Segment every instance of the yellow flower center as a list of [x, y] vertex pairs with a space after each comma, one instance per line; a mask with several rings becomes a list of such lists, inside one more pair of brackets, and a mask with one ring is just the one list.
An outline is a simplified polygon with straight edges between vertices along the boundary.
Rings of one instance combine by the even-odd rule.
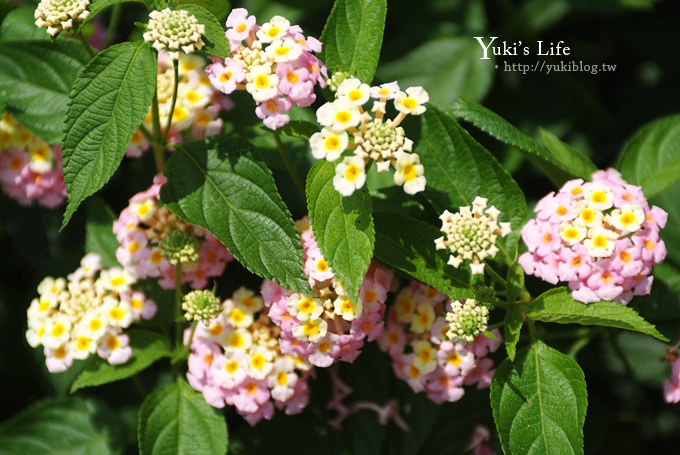
[[268, 76], [264, 75], [260, 75], [255, 78], [255, 84], [258, 89], [262, 89], [270, 87], [269, 86], [269, 80]]
[[339, 149], [340, 147], [340, 141], [338, 137], [336, 136], [329, 136], [325, 141], [324, 145], [327, 150], [334, 151]]
[[418, 105], [418, 103], [413, 99], [409, 97], [403, 99], [401, 103], [404, 108], [408, 110], [414, 110]]
[[406, 181], [412, 181], [416, 179], [417, 178], [417, 174], [416, 169], [414, 165], [410, 163], [408, 163], [403, 167], [401, 171], [402, 175]]
[[355, 165], [352, 164], [348, 165], [345, 171], [345, 177], [349, 182], [353, 182], [358, 178], [360, 174], [360, 169]]

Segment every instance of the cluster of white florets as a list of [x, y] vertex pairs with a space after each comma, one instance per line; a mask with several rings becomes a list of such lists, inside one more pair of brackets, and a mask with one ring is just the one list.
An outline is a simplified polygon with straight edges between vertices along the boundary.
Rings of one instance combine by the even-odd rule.
[[85, 20], [89, 14], [88, 7], [91, 1], [87, 0], [41, 0], [34, 13], [35, 25], [42, 28], [47, 28], [47, 33], [54, 36], [64, 29], [72, 29], [74, 21], [81, 22]]
[[149, 15], [149, 22], [147, 26], [147, 30], [143, 35], [145, 42], [150, 42], [155, 49], [159, 51], [167, 51], [171, 58], [175, 60], [179, 58], [181, 51], [185, 54], [190, 54], [204, 47], [204, 43], [202, 39], [201, 35], [205, 34], [205, 26], [199, 23], [197, 18], [184, 10], [172, 10], [169, 8], [164, 8], [166, 9], [153, 11]]

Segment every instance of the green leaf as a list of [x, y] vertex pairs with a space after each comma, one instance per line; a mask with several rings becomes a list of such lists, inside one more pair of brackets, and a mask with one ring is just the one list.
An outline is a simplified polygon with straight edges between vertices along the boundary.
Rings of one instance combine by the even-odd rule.
[[70, 390], [72, 394], [81, 388], [96, 386], [128, 378], [140, 372], [161, 358], [170, 357], [171, 352], [168, 340], [164, 337], [154, 332], [140, 329], [129, 329], [125, 332], [129, 335], [132, 355], [129, 361], [120, 365], [111, 365], [106, 361], [99, 358], [93, 359], [73, 383]]
[[365, 186], [348, 197], [341, 196], [334, 187], [335, 165], [329, 161], [323, 160], [316, 163], [309, 172], [306, 184], [308, 211], [315, 239], [324, 257], [329, 263], [335, 275], [346, 289], [350, 298], [355, 302], [358, 297], [359, 291], [372, 258], [375, 236], [373, 223], [371, 199]]
[[274, 281], [284, 287], [298, 292], [311, 293], [307, 279], [303, 272], [302, 245], [290, 214], [278, 193], [272, 174], [265, 164], [254, 159], [251, 152], [252, 146], [247, 142], [214, 137], [206, 140], [177, 146], [166, 166], [165, 171], [168, 181], [161, 189], [161, 200], [175, 213], [186, 221], [203, 227], [213, 233], [245, 267], [255, 274]]
[[119, 166], [129, 142], [148, 111], [154, 94], [157, 68], [157, 59], [149, 44], [139, 40], [135, 43], [125, 42], [106, 49], [95, 56], [78, 77], [69, 95], [70, 101], [66, 115], [65, 135], [63, 143], [64, 177], [68, 194], [68, 203], [64, 216], [62, 228], [67, 225], [71, 217], [83, 200], [97, 191], [107, 182]]
[[633, 184], [641, 186], [646, 196], [651, 197], [660, 193], [672, 184], [680, 179], [680, 115], [676, 114], [658, 119], [645, 125], [630, 138], [623, 149], [617, 166], [626, 181]]
[[221, 412], [207, 404], [203, 395], [195, 391], [182, 379], [178, 378], [175, 383], [162, 386], [150, 394], [142, 404], [139, 414], [138, 437], [140, 455], [214, 455], [225, 454], [227, 450], [227, 427]]
[[85, 23], [89, 22], [101, 13], [102, 11], [110, 6], [121, 3], [135, 2], [140, 3], [145, 3], [141, 0], [93, 0], [88, 8], [90, 13], [86, 19]]
[[519, 351], [514, 362], [507, 359], [497, 368], [493, 378], [490, 395], [494, 418], [504, 452], [508, 455], [576, 455], [583, 454], [583, 428], [587, 406], [587, 391], [583, 373], [577, 362], [568, 356], [538, 341], [530, 346]]
[[524, 271], [522, 267], [518, 264], [514, 262], [508, 269], [506, 280], [507, 280], [507, 299], [508, 303], [512, 304], [515, 300], [521, 293], [524, 289]]
[[7, 455], [47, 454], [54, 455], [104, 455], [121, 453], [123, 439], [122, 430], [119, 423], [112, 419], [93, 401], [75, 397], [49, 398], [39, 402], [0, 424], [0, 453]]
[[199, 22], [205, 26], [205, 32], [203, 39], [206, 45], [202, 50], [212, 55], [216, 55], [220, 57], [225, 58], [230, 56], [230, 47], [229, 42], [225, 35], [225, 30], [215, 16], [211, 12], [196, 4], [189, 3], [181, 5], [181, 9], [186, 10], [197, 18]]
[[103, 266], [106, 268], [120, 266], [116, 258], [116, 251], [119, 246], [119, 243], [113, 231], [112, 226], [116, 216], [104, 200], [97, 196], [94, 196], [86, 201], [85, 251], [89, 253], [97, 253], [101, 257]]
[[30, 131], [50, 143], [59, 143], [62, 137], [63, 123], [67, 107], [68, 95], [77, 76], [88, 61], [89, 56], [80, 43], [73, 41], [58, 40], [54, 41], [0, 42], [0, 93], [7, 95], [7, 107], [15, 118]]
[[591, 160], [580, 152], [562, 141], [556, 136], [543, 128], [539, 128], [542, 139], [550, 153], [573, 175], [589, 180], [592, 173], [598, 169]]
[[528, 159], [556, 185], [560, 186], [566, 181], [576, 177], [589, 178], [591, 174], [583, 175], [573, 174], [565, 165], [561, 163], [550, 153], [545, 148], [497, 114], [476, 102], [462, 99], [456, 102], [449, 111], [456, 117], [471, 123], [475, 126], [501, 142], [515, 147], [521, 151], [524, 155]]
[[215, 17], [220, 23], [224, 21], [231, 9], [230, 1], [226, 0], [178, 0], [177, 5], [184, 10], [184, 6], [192, 4], [200, 6], [215, 16]]
[[473, 292], [469, 285], [469, 275], [466, 271], [447, 265], [448, 255], [445, 251], [436, 251], [434, 240], [442, 235], [441, 231], [429, 224], [413, 218], [392, 212], [375, 212], [374, 219], [376, 229], [375, 256], [378, 261], [448, 295], [453, 299], [464, 299], [473, 297]]
[[23, 7], [12, 10], [8, 13], [0, 26], [0, 42], [19, 41], [44, 40], [50, 40], [50, 36], [44, 28], [40, 28], [35, 25], [34, 11], [35, 7]]
[[519, 340], [521, 331], [524, 321], [522, 313], [517, 306], [513, 306], [505, 313], [504, 326], [504, 342], [509, 359], [514, 361], [516, 352], [516, 346]]
[[287, 124], [277, 130], [277, 134], [281, 134], [287, 136], [294, 137], [298, 137], [308, 139], [315, 133], [319, 131], [319, 126], [316, 124], [308, 121], [300, 120], [292, 120]]
[[477, 41], [467, 36], [459, 37], [443, 37], [428, 41], [392, 62], [381, 65], [377, 73], [378, 78], [385, 81], [398, 80], [401, 87], [422, 86], [426, 88], [432, 103], [442, 107], [448, 107], [459, 98], [479, 100], [485, 96], [491, 87], [495, 71], [493, 55], [488, 61], [480, 59], [480, 47]]
[[386, 12], [386, 0], [336, 0], [324, 28], [321, 37], [323, 48], [321, 59], [327, 66], [330, 74], [341, 71], [348, 73], [366, 83], [372, 82], [378, 63], [382, 42]]
[[563, 324], [574, 323], [584, 325], [595, 325], [619, 328], [643, 333], [664, 341], [669, 341], [654, 326], [645, 320], [633, 309], [614, 302], [602, 302], [587, 304], [580, 303], [575, 301], [567, 288], [561, 287], [547, 291], [536, 298], [528, 307], [525, 312], [526, 316], [531, 319], [543, 322], [551, 322]]
[[515, 181], [490, 152], [472, 138], [456, 121], [453, 117], [430, 104], [424, 114], [421, 138], [416, 150], [426, 171], [427, 185], [424, 195], [440, 213], [447, 209], [455, 212], [460, 206], [470, 206], [476, 196], [488, 198], [488, 206], [492, 205], [500, 210], [499, 221], [510, 221], [514, 232], [505, 238], [498, 241], [497, 245], [506, 258], [500, 259], [510, 263], [514, 262], [520, 229], [524, 223], [526, 215], [526, 203], [522, 192]]

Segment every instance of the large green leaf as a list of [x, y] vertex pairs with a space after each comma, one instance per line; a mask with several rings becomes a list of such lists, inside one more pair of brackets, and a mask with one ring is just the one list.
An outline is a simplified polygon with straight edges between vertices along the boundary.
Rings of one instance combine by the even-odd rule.
[[529, 136], [518, 129], [496, 113], [473, 101], [460, 99], [451, 107], [450, 112], [456, 117], [471, 123], [478, 128], [500, 141], [517, 148], [556, 185], [560, 186], [567, 180], [577, 177], [588, 179], [592, 171], [581, 174], [578, 169], [573, 169], [561, 162], [548, 150], [536, 142]]
[[386, 0], [336, 0], [321, 36], [323, 51], [321, 59], [328, 67], [330, 74], [340, 71], [345, 72], [369, 84], [372, 82], [377, 66], [381, 48], [386, 14]]
[[128, 144], [149, 109], [155, 88], [157, 59], [149, 44], [141, 41], [122, 43], [104, 50], [93, 58], [78, 77], [69, 95], [70, 101], [66, 115], [65, 135], [63, 143], [64, 177], [68, 194], [68, 202], [62, 227], [66, 225], [77, 208], [83, 200], [97, 191], [109, 180], [120, 164]]
[[524, 223], [526, 215], [526, 203], [522, 192], [515, 181], [490, 152], [472, 138], [456, 121], [453, 117], [430, 104], [424, 114], [421, 139], [415, 151], [419, 154], [424, 167], [427, 180], [425, 195], [439, 212], [446, 210], [457, 211], [458, 207], [471, 205], [476, 196], [488, 198], [488, 206], [493, 205], [501, 211], [498, 221], [510, 221], [514, 233], [497, 242], [508, 263], [514, 262], [520, 229]]
[[85, 387], [96, 386], [128, 378], [140, 372], [161, 358], [170, 357], [171, 353], [169, 344], [166, 338], [154, 332], [138, 329], [130, 329], [125, 332], [129, 335], [132, 352], [132, 356], [128, 362], [120, 365], [112, 365], [99, 358], [93, 359], [73, 383], [71, 387], [71, 393]]
[[192, 4], [200, 6], [208, 11], [215, 16], [215, 17], [220, 23], [224, 21], [231, 8], [229, 0], [178, 0], [177, 3], [178, 7], [184, 9], [187, 5]]
[[161, 199], [175, 213], [187, 222], [201, 226], [213, 233], [247, 269], [258, 275], [274, 281], [287, 289], [310, 293], [308, 281], [303, 272], [302, 251], [301, 241], [289, 212], [278, 193], [272, 174], [265, 164], [254, 159], [251, 153], [252, 146], [247, 142], [214, 137], [206, 140], [177, 146], [164, 171], [169, 181], [161, 189]]
[[93, 454], [104, 455], [121, 453], [122, 445], [122, 428], [108, 413], [95, 402], [76, 397], [49, 398], [36, 403], [0, 425], [0, 453], [7, 455], [89, 455]]
[[642, 186], [644, 192], [647, 197], [651, 197], [661, 192], [672, 184], [680, 179], [680, 115], [676, 114], [658, 119], [644, 126], [629, 139], [620, 156], [618, 167], [627, 182]]
[[356, 301], [362, 283], [371, 261], [375, 239], [373, 222], [371, 214], [372, 208], [371, 199], [365, 186], [348, 197], [344, 197], [335, 190], [333, 183], [335, 172], [335, 164], [323, 160], [316, 163], [309, 172], [306, 185], [308, 212], [316, 241], [324, 257], [329, 263], [334, 273], [346, 289], [350, 298]]
[[139, 414], [138, 437], [140, 455], [216, 455], [225, 454], [227, 450], [227, 427], [223, 416], [218, 410], [208, 405], [203, 395], [193, 390], [183, 379], [179, 378], [174, 383], [163, 386], [151, 393], [142, 404]]
[[575, 301], [567, 288], [559, 287], [548, 291], [537, 297], [528, 307], [525, 312], [526, 316], [531, 319], [544, 322], [551, 322], [563, 324], [575, 323], [583, 325], [595, 325], [619, 328], [644, 333], [663, 341], [669, 341], [654, 326], [645, 320], [633, 309], [614, 302], [603, 301], [586, 305]]
[[40, 40], [24, 42], [0, 42], [0, 93], [7, 95], [7, 107], [20, 123], [33, 133], [51, 143], [60, 143], [62, 136], [63, 124], [68, 102], [68, 95], [77, 76], [88, 61], [89, 56], [80, 43], [66, 40], [46, 41]]
[[0, 25], [0, 41], [4, 42], [13, 41], [46, 40], [50, 40], [50, 36], [44, 28], [40, 28], [35, 25], [35, 21], [34, 14], [35, 8], [31, 7], [21, 7], [10, 11], [2, 21]]
[[512, 306], [506, 311], [504, 322], [504, 335], [503, 339], [508, 356], [511, 360], [515, 360], [516, 346], [519, 340], [521, 331], [524, 321], [523, 315], [517, 306]]
[[562, 141], [556, 136], [543, 128], [539, 128], [542, 139], [550, 153], [572, 174], [583, 178], [589, 181], [590, 175], [598, 169], [591, 160], [580, 152]]
[[490, 395], [494, 418], [505, 455], [574, 455], [583, 454], [583, 426], [585, 419], [587, 404], [587, 392], [583, 373], [577, 362], [568, 356], [538, 341], [530, 346], [519, 351], [514, 362], [507, 359], [498, 367], [494, 375]]
[[378, 261], [448, 295], [453, 299], [464, 299], [473, 297], [473, 292], [469, 285], [469, 275], [467, 271], [447, 265], [448, 255], [445, 251], [436, 251], [434, 240], [442, 235], [441, 231], [427, 223], [395, 212], [377, 212], [374, 214], [376, 229], [375, 256]]
[[101, 257], [103, 266], [109, 268], [119, 266], [116, 256], [116, 250], [120, 245], [112, 229], [112, 225], [116, 217], [111, 209], [104, 200], [97, 196], [94, 196], [85, 202], [86, 212], [85, 251], [89, 253], [97, 253]]
[[180, 9], [186, 10], [197, 18], [199, 22], [205, 26], [205, 34], [203, 39], [206, 45], [204, 51], [212, 55], [216, 55], [223, 58], [230, 56], [230, 46], [225, 34], [225, 30], [213, 13], [196, 4], [187, 3], [181, 5]]
[[402, 89], [411, 86], [424, 86], [428, 92], [431, 102], [442, 107], [448, 107], [459, 98], [478, 100], [483, 98], [491, 87], [495, 71], [493, 55], [489, 60], [480, 59], [480, 45], [468, 36], [461, 37], [443, 37], [426, 42], [398, 59], [380, 66], [376, 76], [385, 81], [398, 80]]

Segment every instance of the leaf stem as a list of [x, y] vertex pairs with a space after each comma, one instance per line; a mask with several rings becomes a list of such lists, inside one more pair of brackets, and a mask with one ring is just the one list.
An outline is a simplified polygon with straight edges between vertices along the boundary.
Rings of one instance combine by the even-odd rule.
[[163, 143], [167, 143], [167, 140], [170, 133], [170, 129], [173, 117], [177, 97], [179, 80], [178, 69], [178, 59], [173, 60], [174, 80], [174, 86], [170, 109], [163, 140]]
[[83, 36], [82, 31], [83, 30], [78, 30], [77, 35], [79, 39], [83, 46], [90, 56], [91, 58], [95, 56], [95, 53], [92, 48], [87, 41], [87, 39]]
[[526, 320], [529, 331], [530, 338], [531, 342], [531, 344], [534, 344], [537, 340], [537, 338], [535, 324], [534, 320], [527, 318]]
[[165, 147], [161, 144], [162, 136], [161, 138], [160, 116], [158, 103], [157, 88], [154, 94], [152, 104], [152, 117], [153, 139], [151, 143], [157, 173], [161, 173], [163, 171], [165, 163]]
[[175, 347], [176, 351], [181, 349], [182, 343], [182, 327], [180, 321], [182, 318], [182, 313], [181, 304], [183, 295], [181, 287], [181, 262], [175, 266], [175, 313], [174, 311], [175, 319]]
[[306, 201], [306, 195], [304, 186], [301, 181], [298, 175], [292, 165], [288, 157], [284, 148], [278, 132], [272, 132], [279, 152], [286, 168], [294, 183], [303, 201]]
[[113, 5], [111, 14], [111, 18], [109, 22], [107, 34], [104, 44], [104, 48], [107, 48], [111, 43], [114, 37], [115, 31], [117, 30], [121, 15], [122, 7], [122, 3], [117, 3]]
[[501, 321], [491, 325], [487, 326], [487, 331], [491, 331], [498, 328], [502, 327], [505, 325], [505, 321]]
[[487, 271], [490, 276], [497, 281], [505, 288], [506, 288], [506, 290], [508, 285], [506, 280], [499, 274], [489, 265], [487, 261], [483, 261], [485, 265], [484, 270]]

